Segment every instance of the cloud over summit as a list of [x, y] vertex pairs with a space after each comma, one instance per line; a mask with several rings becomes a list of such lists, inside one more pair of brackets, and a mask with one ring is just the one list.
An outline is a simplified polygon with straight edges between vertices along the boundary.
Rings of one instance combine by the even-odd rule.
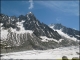
[[33, 4], [33, 0], [29, 0], [30, 4], [29, 9], [32, 9], [34, 7]]

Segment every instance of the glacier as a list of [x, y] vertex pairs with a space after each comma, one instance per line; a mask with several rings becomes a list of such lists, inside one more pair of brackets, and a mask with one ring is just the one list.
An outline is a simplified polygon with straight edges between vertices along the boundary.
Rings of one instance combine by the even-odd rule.
[[67, 47], [60, 47], [55, 49], [41, 50], [31, 50], [18, 52], [4, 53], [0, 55], [4, 55], [0, 58], [3, 59], [62, 59], [62, 56], [67, 56], [69, 58], [67, 59], [72, 59], [74, 57], [79, 57], [79, 55], [75, 52], [79, 52], [79, 46], [71, 46]]

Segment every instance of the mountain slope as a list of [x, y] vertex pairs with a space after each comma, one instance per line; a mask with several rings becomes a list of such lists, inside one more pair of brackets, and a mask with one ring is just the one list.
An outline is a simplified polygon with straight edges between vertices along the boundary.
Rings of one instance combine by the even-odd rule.
[[[46, 24], [42, 23], [39, 22], [37, 18], [36, 20], [36, 16], [35, 18], [34, 14], [30, 13], [26, 14], [28, 15], [23, 16], [23, 19], [25, 19], [25, 23], [24, 21], [23, 25], [26, 31], [27, 30], [33, 30], [34, 32], [33, 33], [37, 36], [47, 36], [49, 38], [53, 38], [59, 40], [61, 38], [59, 34], [47, 26]], [[20, 22], [22, 20], [22, 16], [19, 16]]]
[[68, 38], [72, 40], [76, 40], [75, 41], [80, 39], [80, 33], [79, 35], [80, 31], [70, 28], [68, 28], [64, 26], [61, 24], [50, 24], [49, 27], [58, 32], [61, 36], [66, 36], [64, 37]]
[[[55, 42], [58, 41], [61, 39], [61, 36], [55, 31], [49, 27], [45, 24], [40, 22], [39, 20], [38, 22], [38, 18], [37, 20], [33, 13], [29, 12], [29, 13], [24, 16], [25, 15], [20, 15], [19, 17], [13, 16], [9, 16], [2, 14], [0, 14], [1, 20], [0, 18], [1, 30], [1, 44], [4, 44], [2, 46], [6, 44], [8, 48], [9, 47], [22, 46], [26, 47], [25, 46], [27, 47], [30, 46], [31, 49], [46, 49], [51, 48], [58, 47], [58, 43]], [[44, 36], [48, 38], [48, 39], [44, 39], [41, 37], [45, 37]], [[43, 41], [43, 40], [48, 40], [44, 42]], [[53, 38], [51, 40], [49, 38]]]
[[[54, 30], [47, 25], [43, 23], [42, 23], [37, 19], [36, 18], [32, 12], [27, 13], [29, 14], [23, 15], [18, 16], [20, 17], [13, 16], [9, 16], [2, 14], [0, 14], [0, 19], [1, 33], [1, 42], [2, 48], [5, 48], [6, 45], [7, 49], [9, 47], [15, 48], [20, 46], [21, 47], [25, 47], [27, 49], [49, 49], [58, 47], [63, 46], [78, 45], [78, 43], [74, 41], [71, 41], [71, 39], [68, 40], [68, 39], [59, 34], [59, 32]], [[67, 44], [64, 44], [65, 43]]]

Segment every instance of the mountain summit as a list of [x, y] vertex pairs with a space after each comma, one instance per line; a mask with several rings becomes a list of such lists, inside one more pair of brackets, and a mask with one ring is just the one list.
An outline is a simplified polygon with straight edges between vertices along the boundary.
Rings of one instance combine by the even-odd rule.
[[8, 47], [13, 47], [17, 46], [25, 48], [24, 47], [27, 49], [45, 49], [54, 48], [62, 46], [79, 45], [78, 44], [77, 42], [70, 39], [64, 38], [60, 35], [58, 31], [54, 30], [47, 25], [43, 23], [40, 22], [35, 16], [32, 12], [29, 12], [29, 13], [25, 15], [21, 15], [18, 17], [14, 16], [10, 16], [2, 14], [0, 14], [0, 18], [1, 30], [1, 42], [2, 46], [6, 44]]
[[26, 30], [31, 30], [35, 32], [33, 33], [37, 36], [46, 36], [50, 38], [53, 38], [59, 40], [61, 38], [59, 34], [55, 31], [48, 27], [46, 24], [42, 23], [37, 19], [36, 18], [34, 15], [35, 14], [30, 14], [32, 13], [28, 14], [26, 15], [28, 16], [23, 16], [19, 17], [20, 22], [22, 20], [24, 20], [23, 26], [25, 29]]

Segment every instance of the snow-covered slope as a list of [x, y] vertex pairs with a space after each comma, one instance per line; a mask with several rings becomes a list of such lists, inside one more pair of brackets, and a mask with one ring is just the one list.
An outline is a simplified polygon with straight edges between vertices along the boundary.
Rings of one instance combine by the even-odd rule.
[[[61, 24], [52, 24], [52, 25], [49, 25], [50, 28], [52, 28], [54, 31], [57, 31], [61, 36], [69, 39], [74, 41], [80, 41], [75, 37], [73, 35], [70, 36], [68, 32], [64, 32], [64, 29], [65, 31], [69, 31], [69, 29], [61, 25]], [[73, 30], [72, 32], [75, 31]], [[79, 37], [79, 35], [77, 35]], [[75, 32], [74, 33], [75, 34]], [[58, 25], [59, 25], [59, 26]], [[61, 26], [60, 25], [61, 25]], [[71, 28], [70, 28], [71, 29]], [[66, 29], [66, 30], [65, 29]], [[76, 35], [75, 35], [76, 36]]]
[[79, 55], [75, 52], [79, 52], [79, 46], [71, 46], [69, 47], [60, 47], [55, 49], [43, 50], [32, 50], [19, 52], [7, 53], [1, 54], [4, 55], [0, 58], [3, 59], [62, 59], [62, 56], [67, 56], [69, 58], [67, 59], [72, 59], [74, 57], [79, 57]]
[[23, 33], [21, 34], [28, 33], [32, 34], [34, 32], [31, 30], [25, 30], [23, 26], [23, 23], [26, 21], [21, 20], [23, 21], [19, 22], [16, 23], [18, 28], [20, 28], [20, 30], [19, 31], [15, 31], [17, 30], [12, 28], [11, 31], [16, 33], [19, 34]]
[[61, 31], [63, 30], [56, 30], [61, 36], [65, 36], [65, 37], [70, 39], [74, 41], [76, 41], [78, 40], [74, 37], [70, 37], [69, 35], [64, 33], [64, 32]]
[[[9, 47], [14, 46], [19, 46], [23, 44], [27, 39], [28, 41], [27, 35], [30, 34], [28, 35], [32, 36], [33, 32], [32, 30], [25, 30], [23, 27], [23, 22], [25, 21], [20, 21], [22, 22], [17, 22], [16, 24], [19, 29], [18, 31], [16, 28], [14, 29], [11, 27], [7, 29], [4, 29], [4, 27], [1, 27], [1, 40], [2, 44], [6, 44], [7, 41], [7, 44]], [[25, 35], [24, 37], [22, 36]], [[24, 38], [25, 38], [25, 39], [24, 40]]]
[[53, 41], [58, 43], [62, 41], [63, 39], [58, 40], [51, 38], [49, 38], [45, 36], [41, 36], [39, 37], [43, 39], [40, 41], [45, 42]]
[[[2, 39], [6, 40], [7, 38], [8, 32], [9, 34], [8, 30], [10, 29], [11, 32], [18, 34], [22, 34], [27, 33], [25, 34], [29, 33], [32, 34], [34, 32], [31, 30], [25, 30], [23, 26], [24, 21], [23, 20], [20, 22], [15, 23], [17, 24], [17, 27], [21, 30], [17, 31], [18, 30], [14, 29], [11, 27], [8, 29], [3, 29], [5, 28], [1, 27], [1, 40], [4, 40]], [[2, 27], [2, 22], [1, 25]]]

